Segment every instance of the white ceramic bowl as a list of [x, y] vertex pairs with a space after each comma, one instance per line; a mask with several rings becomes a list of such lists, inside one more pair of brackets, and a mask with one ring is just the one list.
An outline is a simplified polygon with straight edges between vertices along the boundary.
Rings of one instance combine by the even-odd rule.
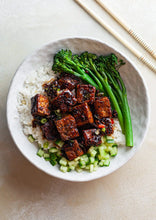
[[[149, 99], [147, 89], [144, 81], [142, 77], [138, 71], [130, 61], [123, 55], [104, 43], [97, 40], [85, 38], [69, 38], [49, 43], [38, 50], [32, 55], [25, 59], [23, 63], [20, 66], [15, 74], [11, 84], [8, 96], [7, 105], [7, 115], [8, 125], [9, 129], [14, 141], [21, 152], [28, 160], [38, 168], [48, 174], [55, 177], [71, 181], [87, 181], [102, 177], [107, 175], [111, 173], [116, 170], [127, 162], [136, 152], [139, 148], [142, 142], [147, 130], [149, 118]], [[21, 125], [19, 119], [17, 108], [17, 96], [18, 92], [22, 89], [23, 83], [26, 78], [32, 70], [37, 70], [41, 66], [52, 60], [55, 53], [62, 48], [66, 49], [70, 49], [74, 53], [80, 53], [84, 51], [88, 51], [99, 55], [104, 54], [115, 53], [119, 57], [127, 62], [120, 70], [121, 75], [125, 83], [127, 89], [129, 105], [130, 105], [132, 119], [134, 138], [134, 148], [123, 147], [119, 148], [118, 155], [112, 159], [109, 167], [103, 167], [99, 168], [96, 172], [91, 173], [87, 172], [78, 173], [74, 171], [65, 173], [60, 172], [57, 166], [53, 167], [50, 163], [41, 158], [36, 155], [37, 150], [35, 145], [31, 144], [23, 133]]]

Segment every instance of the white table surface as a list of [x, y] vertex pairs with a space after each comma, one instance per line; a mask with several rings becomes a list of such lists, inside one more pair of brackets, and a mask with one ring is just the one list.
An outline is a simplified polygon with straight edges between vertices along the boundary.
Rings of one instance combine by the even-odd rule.
[[[140, 62], [123, 46], [91, 18], [72, 0], [13, 0], [0, 0], [0, 219], [23, 220], [37, 220], [52, 219], [57, 220], [62, 219], [66, 220], [71, 219], [98, 220], [132, 220], [152, 220], [156, 219], [156, 213], [155, 209], [156, 203], [156, 134], [155, 130], [156, 114], [156, 75]], [[109, 176], [91, 182], [81, 183], [75, 183], [63, 181], [49, 176], [41, 172], [27, 161], [17, 149], [12, 140], [8, 131], [6, 120], [6, 99], [9, 85], [15, 71], [24, 58], [36, 49], [47, 42], [71, 36], [86, 36], [99, 39], [111, 45], [122, 52], [136, 64], [147, 83], [149, 90], [151, 101], [151, 117], [149, 130], [141, 149], [137, 153], [127, 164]], [[115, 0], [105, 0], [106, 3], [129, 24], [156, 50], [156, 0]], [[125, 31], [110, 18], [109, 15], [102, 11], [93, 0], [84, 1], [97, 11], [105, 20], [109, 24], [119, 32], [126, 39], [130, 41], [133, 46], [143, 51], [128, 35]]]

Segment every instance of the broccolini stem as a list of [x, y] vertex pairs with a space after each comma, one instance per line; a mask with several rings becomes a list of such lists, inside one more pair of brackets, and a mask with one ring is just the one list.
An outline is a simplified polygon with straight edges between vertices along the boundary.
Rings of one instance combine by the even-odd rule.
[[125, 124], [124, 122], [125, 130], [126, 146], [133, 147], [133, 136], [132, 123], [131, 118], [130, 111], [127, 98], [127, 94], [126, 94], [124, 95], [123, 96], [123, 112], [124, 120]]
[[110, 98], [114, 106], [114, 107], [118, 114], [118, 118], [120, 123], [121, 129], [122, 127], [122, 131], [124, 134], [124, 125], [123, 116], [120, 108], [116, 98], [112, 91], [111, 87], [109, 85], [107, 80], [107, 76], [105, 75], [104, 79], [96, 69], [94, 64], [93, 64], [91, 59], [89, 59], [90, 61], [90, 63], [94, 71], [101, 82], [103, 86], [104, 90], [106, 90], [106, 91]]

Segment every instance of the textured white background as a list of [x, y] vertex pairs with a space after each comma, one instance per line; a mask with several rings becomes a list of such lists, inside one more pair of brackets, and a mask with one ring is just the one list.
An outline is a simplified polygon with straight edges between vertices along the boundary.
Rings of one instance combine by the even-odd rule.
[[[156, 134], [155, 130], [156, 114], [156, 75], [143, 65], [125, 48], [94, 21], [72, 0], [26, 0], [0, 0], [0, 219], [18, 220], [19, 219], [29, 220], [60, 219], [82, 219], [87, 220], [102, 219], [114, 220], [118, 219], [123, 220], [141, 220], [152, 220], [156, 219], [155, 209], [156, 201], [156, 143], [155, 138]], [[71, 183], [53, 178], [39, 171], [24, 158], [17, 149], [10, 136], [7, 127], [5, 115], [6, 113], [6, 97], [10, 82], [13, 75], [18, 66], [25, 57], [42, 45], [50, 41], [71, 36], [86, 36], [96, 38], [106, 42], [125, 54], [133, 61], [140, 70], [146, 81], [148, 86], [151, 98], [151, 119], [149, 131], [141, 149], [126, 165], [114, 173], [108, 176], [98, 180], [86, 183]], [[141, 35], [156, 50], [156, 0], [115, 0], [105, 0], [106, 3]], [[93, 0], [84, 1], [93, 8], [113, 27], [126, 39], [130, 41], [133, 46], [143, 51], [120, 27], [104, 12], [95, 4]]]

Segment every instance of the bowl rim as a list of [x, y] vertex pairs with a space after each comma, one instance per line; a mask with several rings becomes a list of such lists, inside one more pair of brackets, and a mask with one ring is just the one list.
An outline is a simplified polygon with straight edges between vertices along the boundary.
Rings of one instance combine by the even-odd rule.
[[[109, 175], [114, 172], [120, 168], [130, 160], [136, 153], [141, 147], [142, 144], [147, 134], [149, 126], [150, 120], [150, 115], [151, 109], [150, 104], [150, 100], [149, 91], [146, 82], [138, 69], [131, 59], [127, 58], [128, 57], [121, 52], [103, 41], [99, 40], [100, 39], [84, 36], [80, 37], [74, 36], [73, 37], [69, 37], [57, 39], [44, 44], [40, 47], [34, 50], [32, 53], [25, 57], [19, 65], [14, 74], [10, 82], [10, 84], [8, 90], [6, 106], [6, 111], [7, 125], [11, 136], [13, 141], [18, 149], [21, 153], [30, 163], [43, 172], [53, 177], [64, 180], [72, 182], [86, 182], [98, 179], [106, 176]], [[34, 56], [36, 53], [49, 45], [63, 41], [70, 40], [75, 40], [73, 39], [82, 40], [88, 40], [103, 44], [104, 45], [108, 47], [118, 53], [126, 59], [133, 67], [136, 71], [142, 81], [143, 84], [145, 88], [145, 92], [147, 99], [147, 119], [146, 117], [147, 123], [146, 128], [145, 128], [143, 137], [139, 144], [138, 144], [136, 149], [132, 155], [123, 163], [116, 168], [112, 170], [107, 174], [105, 174], [98, 176], [82, 179], [70, 179], [65, 176], [58, 176], [51, 173], [39, 167], [37, 164], [30, 160], [30, 159], [27, 155], [23, 153], [21, 149], [18, 145], [14, 136], [12, 132], [11, 126], [9, 122], [9, 116], [8, 112], [9, 108], [9, 101], [11, 96], [11, 92], [13, 88], [13, 82], [17, 73], [19, 69], [22, 65], [25, 62], [30, 58]]]

